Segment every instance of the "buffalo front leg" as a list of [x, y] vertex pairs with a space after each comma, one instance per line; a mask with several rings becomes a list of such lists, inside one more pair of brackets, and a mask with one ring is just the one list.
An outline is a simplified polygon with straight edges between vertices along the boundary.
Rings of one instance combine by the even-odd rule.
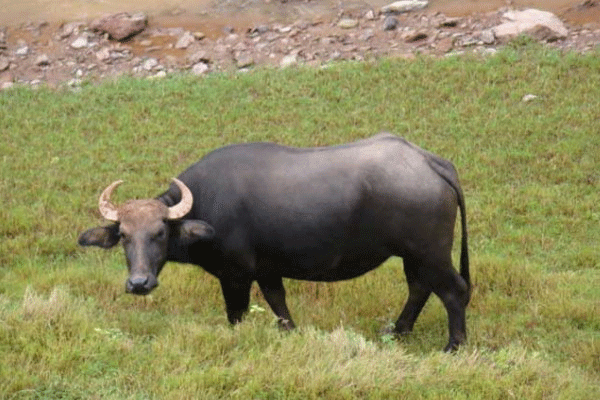
[[278, 323], [281, 328], [287, 330], [292, 330], [295, 326], [286, 304], [285, 297], [286, 294], [281, 277], [270, 277], [266, 278], [258, 279], [259, 286], [267, 302], [275, 314], [278, 318]]
[[236, 324], [240, 322], [247, 311], [248, 311], [250, 298], [250, 292], [252, 281], [250, 280], [232, 280], [223, 278], [220, 281], [226, 306], [226, 309], [228, 320], [231, 324]]

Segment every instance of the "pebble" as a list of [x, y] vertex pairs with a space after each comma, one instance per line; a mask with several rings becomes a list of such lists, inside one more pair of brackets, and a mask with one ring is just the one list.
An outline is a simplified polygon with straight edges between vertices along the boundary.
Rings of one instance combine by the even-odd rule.
[[10, 62], [9, 61], [6, 57], [0, 56], [0, 72], [7, 70], [10, 66]]
[[243, 54], [236, 57], [236, 64], [237, 68], [241, 69], [250, 67], [250, 66], [254, 65], [254, 60], [252, 56], [247, 54]]
[[21, 46], [23, 47], [19, 47], [15, 52], [15, 55], [20, 56], [26, 56], [29, 52], [29, 47], [27, 46]]
[[338, 23], [338, 27], [345, 29], [352, 29], [357, 27], [358, 25], [358, 20], [354, 19], [346, 18], [345, 19], [341, 19]]
[[491, 29], [488, 29], [481, 32], [480, 38], [483, 43], [483, 44], [490, 45], [494, 44], [496, 40], [494, 33]]
[[186, 31], [178, 40], [175, 45], [176, 50], [177, 49], [186, 49], [194, 43], [196, 39], [194, 35], [190, 32]]
[[158, 65], [159, 64], [157, 59], [155, 58], [149, 58], [145, 60], [142, 65], [142, 68], [147, 71], [150, 71], [157, 67]]
[[282, 68], [286, 68], [298, 64], [298, 59], [296, 54], [291, 54], [282, 58], [281, 62], [280, 60], [280, 65]]
[[191, 70], [192, 74], [197, 75], [203, 75], [209, 72], [209, 67], [206, 63], [202, 62], [193, 65], [192, 69]]
[[447, 53], [453, 49], [454, 43], [454, 38], [452, 37], [445, 37], [437, 42], [436, 46], [437, 50], [441, 52], [442, 53]]
[[387, 16], [384, 21], [383, 24], [383, 30], [386, 31], [395, 30], [397, 27], [399, 23], [398, 19], [392, 16]]
[[95, 53], [95, 55], [98, 61], [105, 61], [109, 60], [111, 55], [110, 53], [110, 49], [106, 47], [102, 48], [102, 49]]
[[358, 37], [359, 40], [365, 42], [369, 40], [375, 36], [374, 31], [371, 29], [365, 29], [363, 33], [361, 33]]
[[87, 36], [81, 36], [71, 43], [71, 47], [75, 49], [81, 49], [87, 47], [89, 43], [88, 40]]
[[48, 56], [46, 54], [42, 54], [38, 56], [35, 61], [35, 65], [40, 66], [47, 66], [50, 64], [50, 60]]
[[166, 71], [162, 70], [153, 75], [148, 76], [147, 79], [151, 80], [156, 79], [161, 79], [166, 77], [167, 75]]
[[209, 60], [209, 58], [207, 52], [203, 50], [201, 50], [192, 54], [187, 57], [187, 60], [189, 64], [194, 65], [200, 63], [206, 64]]

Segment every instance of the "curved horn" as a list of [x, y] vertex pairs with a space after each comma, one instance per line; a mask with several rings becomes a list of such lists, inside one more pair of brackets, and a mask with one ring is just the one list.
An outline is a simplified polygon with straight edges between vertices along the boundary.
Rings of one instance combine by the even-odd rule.
[[190, 190], [183, 182], [176, 178], [172, 178], [173, 182], [178, 186], [181, 192], [181, 199], [179, 203], [173, 206], [169, 207], [168, 212], [168, 219], [178, 219], [184, 216], [191, 210], [193, 202], [193, 198], [192, 194]]
[[102, 193], [99, 198], [99, 208], [100, 212], [104, 218], [110, 221], [117, 222], [119, 221], [118, 214], [118, 210], [116, 206], [110, 201], [110, 197], [115, 188], [120, 185], [123, 181], [121, 179], [110, 184]]

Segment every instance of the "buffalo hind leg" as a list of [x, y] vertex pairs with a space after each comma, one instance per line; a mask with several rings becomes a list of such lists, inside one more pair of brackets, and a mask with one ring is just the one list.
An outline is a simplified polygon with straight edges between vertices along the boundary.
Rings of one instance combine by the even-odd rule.
[[292, 330], [295, 326], [285, 301], [285, 290], [281, 277], [270, 277], [258, 279], [259, 286], [267, 302], [275, 314], [278, 318], [278, 323], [281, 328], [287, 330]]
[[232, 324], [236, 324], [240, 322], [247, 311], [249, 307], [251, 284], [252, 286], [252, 280], [235, 280], [221, 279], [220, 281], [225, 302], [228, 321]]
[[403, 263], [409, 291], [409, 295], [406, 304], [395, 325], [394, 332], [401, 335], [406, 334], [412, 331], [415, 322], [428, 299], [431, 293], [431, 289], [426, 285], [421, 282], [417, 272], [422, 269], [419, 265], [419, 261], [405, 256]]
[[429, 269], [428, 278], [434, 293], [441, 299], [447, 312], [448, 316], [449, 341], [444, 350], [446, 352], [450, 352], [458, 349], [459, 345], [466, 340], [466, 320], [465, 311], [469, 296], [469, 289], [467, 284], [464, 280], [452, 266], [450, 259], [444, 262], [430, 264]]
[[[440, 290], [435, 290], [436, 295], [441, 299], [446, 309], [448, 316], [449, 340], [448, 344], [444, 349], [445, 352], [450, 352], [458, 349], [459, 345], [466, 340], [466, 318], [464, 297], [466, 296], [465, 292], [460, 287], [460, 283], [457, 283], [455, 288], [444, 287]], [[457, 281], [463, 279], [459, 276], [457, 276]]]
[[456, 350], [466, 338], [466, 326], [465, 309], [468, 301], [469, 291], [466, 283], [460, 275], [453, 268], [449, 256], [442, 261], [429, 260], [407, 257], [403, 261], [409, 289], [409, 296], [406, 304], [396, 323], [394, 331], [401, 334], [411, 331], [416, 320], [431, 293], [435, 293], [443, 303], [448, 315], [449, 341], [443, 351], [449, 352]]

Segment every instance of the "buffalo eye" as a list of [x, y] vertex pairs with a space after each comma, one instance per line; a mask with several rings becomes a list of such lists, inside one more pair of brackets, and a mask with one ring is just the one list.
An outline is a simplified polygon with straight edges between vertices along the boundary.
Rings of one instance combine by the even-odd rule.
[[155, 235], [153, 238], [155, 240], [160, 241], [165, 239], [166, 237], [166, 230], [164, 229], [160, 229]]
[[122, 231], [119, 231], [119, 236], [122, 242], [125, 243], [130, 241], [129, 235], [128, 235]]

